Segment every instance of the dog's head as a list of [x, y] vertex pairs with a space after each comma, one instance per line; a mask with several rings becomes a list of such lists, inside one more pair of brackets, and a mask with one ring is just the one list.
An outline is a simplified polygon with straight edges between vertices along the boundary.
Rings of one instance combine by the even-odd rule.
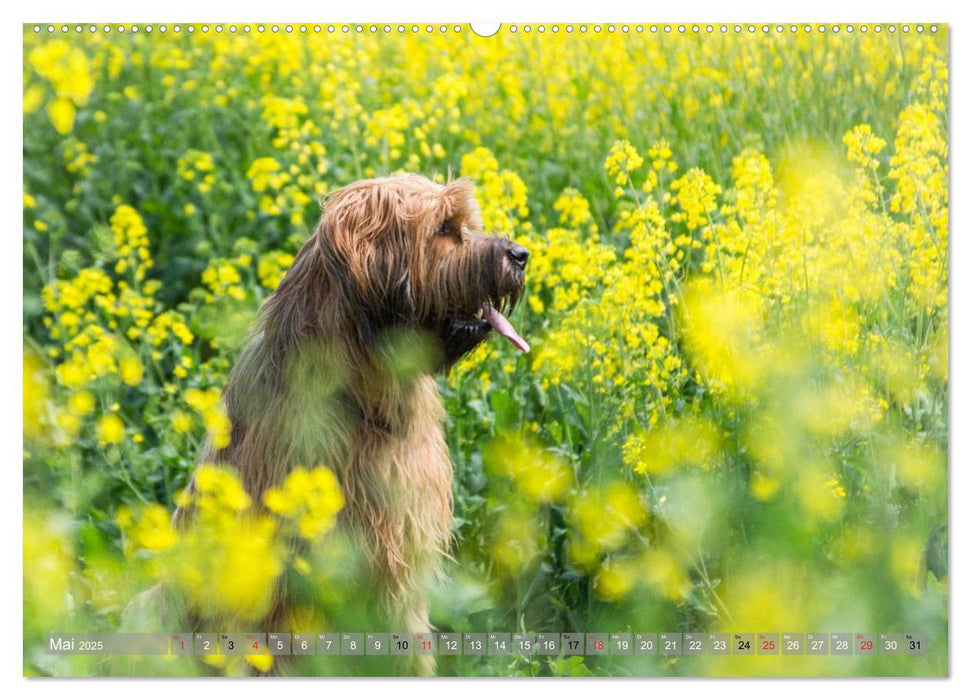
[[504, 315], [514, 308], [523, 291], [528, 249], [506, 238], [485, 233], [471, 183], [462, 179], [442, 186], [416, 174], [359, 181], [338, 191], [328, 198], [316, 235], [325, 268], [351, 313], [357, 314], [361, 332], [373, 333], [394, 327], [416, 328], [425, 331], [438, 341], [443, 367], [448, 367], [483, 341], [490, 331], [494, 329], [524, 353], [530, 349]]

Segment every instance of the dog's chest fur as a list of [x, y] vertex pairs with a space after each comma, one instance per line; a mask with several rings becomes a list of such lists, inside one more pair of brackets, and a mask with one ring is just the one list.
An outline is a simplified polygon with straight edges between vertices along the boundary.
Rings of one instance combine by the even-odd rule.
[[241, 353], [223, 395], [233, 428], [231, 445], [219, 451], [208, 448], [201, 461], [229, 464], [237, 469], [249, 494], [259, 503], [267, 488], [280, 484], [294, 467], [327, 466], [337, 474], [346, 502], [339, 521], [366, 550], [373, 576], [378, 580], [389, 618], [415, 632], [428, 629], [427, 612], [419, 602], [449, 545], [452, 513], [452, 468], [443, 433], [444, 408], [434, 379], [426, 374], [403, 382], [348, 374], [346, 355], [332, 348], [306, 347], [283, 362], [274, 362], [260, 335]]

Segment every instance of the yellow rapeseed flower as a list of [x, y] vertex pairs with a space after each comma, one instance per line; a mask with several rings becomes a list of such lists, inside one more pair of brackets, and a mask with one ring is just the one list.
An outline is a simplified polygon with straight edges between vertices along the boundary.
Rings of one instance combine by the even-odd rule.
[[176, 433], [181, 434], [189, 432], [193, 426], [193, 421], [191, 416], [184, 412], [176, 410], [170, 417], [172, 428]]
[[49, 384], [43, 364], [33, 352], [25, 350], [23, 354], [23, 400], [24, 436], [30, 438], [37, 438], [43, 433], [43, 419], [49, 395]]
[[130, 356], [121, 360], [119, 364], [119, 369], [122, 380], [127, 386], [136, 386], [141, 383], [144, 373], [144, 369], [141, 361], [136, 357]]
[[525, 495], [531, 499], [542, 502], [554, 501], [560, 498], [569, 490], [573, 483], [573, 475], [569, 467], [548, 450], [541, 450], [520, 437], [508, 434], [501, 434], [491, 442], [484, 455], [485, 467], [494, 472], [511, 478]]
[[127, 506], [120, 507], [116, 514], [116, 518], [126, 539], [126, 548], [131, 552], [140, 549], [144, 549], [156, 552], [164, 551], [174, 546], [178, 540], [178, 534], [172, 524], [171, 515], [166, 508], [158, 504], [151, 504], [141, 508], [134, 512]]
[[623, 458], [625, 463], [637, 472], [653, 475], [663, 474], [680, 464], [693, 464], [706, 468], [712, 467], [716, 462], [719, 455], [720, 438], [714, 426], [704, 419], [690, 417], [657, 426], [651, 430], [633, 434], [625, 441]]
[[638, 529], [647, 519], [648, 513], [639, 493], [630, 485], [622, 481], [615, 481], [604, 486], [593, 485], [576, 492], [572, 495], [569, 507], [569, 516], [576, 528], [576, 532], [582, 541], [590, 546], [596, 551], [609, 551], [619, 548], [627, 539], [631, 531]]
[[115, 414], [107, 414], [98, 420], [96, 429], [96, 433], [99, 444], [104, 445], [118, 444], [123, 440], [125, 432], [125, 426], [121, 419]]
[[643, 158], [632, 144], [625, 140], [615, 142], [612, 146], [604, 163], [608, 176], [617, 186], [626, 185], [631, 174], [639, 168], [644, 162]]
[[59, 98], [52, 101], [48, 106], [47, 111], [51, 122], [57, 132], [62, 135], [69, 134], [72, 130], [76, 113], [76, 108], [72, 101], [66, 98]]
[[336, 517], [344, 505], [343, 494], [336, 476], [332, 471], [322, 465], [309, 470], [299, 466], [291, 471], [281, 486], [268, 489], [264, 496], [264, 504], [268, 510], [289, 520], [295, 524], [300, 535], [306, 539], [318, 539], [332, 529], [336, 523]]
[[86, 416], [92, 413], [96, 407], [96, 401], [94, 396], [90, 391], [82, 390], [71, 393], [69, 400], [69, 405], [71, 412], [78, 416]]

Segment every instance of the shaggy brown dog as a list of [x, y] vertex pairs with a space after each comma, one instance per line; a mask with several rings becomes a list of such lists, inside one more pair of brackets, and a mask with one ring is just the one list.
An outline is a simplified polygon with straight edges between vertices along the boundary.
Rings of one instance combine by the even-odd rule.
[[[415, 174], [360, 181], [331, 195], [314, 234], [303, 246], [275, 293], [262, 306], [252, 339], [232, 371], [223, 399], [232, 424], [231, 445], [221, 450], [207, 448], [199, 461], [234, 465], [255, 503], [296, 465], [329, 465], [339, 477], [346, 501], [341, 526], [366, 548], [366, 558], [390, 631], [430, 632], [426, 587], [449, 546], [452, 521], [452, 470], [443, 433], [444, 411], [434, 377], [482, 342], [493, 328], [526, 353], [529, 347], [501, 313], [513, 308], [522, 294], [528, 250], [510, 240], [485, 234], [470, 182], [459, 180], [443, 186]], [[404, 341], [407, 349], [421, 348], [420, 361], [397, 362]], [[279, 625], [287, 601], [279, 601], [267, 626]], [[434, 670], [433, 657], [418, 657], [420, 673]]]

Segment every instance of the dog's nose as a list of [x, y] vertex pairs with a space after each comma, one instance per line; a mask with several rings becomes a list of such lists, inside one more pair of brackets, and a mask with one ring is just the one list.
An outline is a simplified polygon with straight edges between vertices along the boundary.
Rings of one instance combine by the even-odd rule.
[[519, 245], [515, 245], [506, 252], [512, 262], [522, 270], [524, 270], [528, 261], [530, 254], [526, 247]]

